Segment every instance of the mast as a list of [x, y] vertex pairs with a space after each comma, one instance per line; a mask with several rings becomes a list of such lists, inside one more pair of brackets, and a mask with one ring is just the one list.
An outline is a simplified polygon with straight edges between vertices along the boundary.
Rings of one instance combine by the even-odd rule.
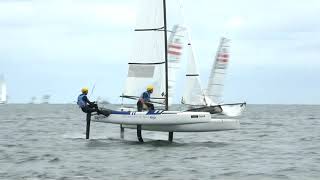
[[169, 109], [168, 104], [169, 103], [168, 100], [168, 94], [169, 96], [168, 91], [168, 55], [167, 50], [168, 52], [167, 45], [167, 27], [166, 10], [166, 0], [163, 0], [163, 6], [164, 22], [164, 36], [165, 44], [164, 42], [165, 46], [165, 82], [166, 80], [165, 85], [166, 89], [165, 98], [165, 110], [168, 110]]

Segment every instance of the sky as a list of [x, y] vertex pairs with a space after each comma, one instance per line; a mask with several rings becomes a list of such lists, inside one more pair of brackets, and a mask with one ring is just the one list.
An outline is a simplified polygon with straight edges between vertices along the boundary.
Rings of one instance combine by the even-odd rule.
[[[28, 103], [34, 95], [39, 101], [44, 94], [51, 94], [51, 103], [74, 103], [82, 87], [86, 86], [90, 88], [89, 93], [94, 88], [90, 98], [94, 99], [99, 96], [113, 103], [121, 103], [120, 95], [123, 89], [128, 67], [127, 62], [131, 58], [133, 42], [133, 31], [135, 23], [135, 0], [0, 0], [0, 74], [4, 74], [7, 83], [9, 103]], [[184, 22], [189, 28], [201, 76], [203, 86], [207, 85], [208, 78], [220, 38], [224, 36], [232, 39], [230, 62], [226, 78], [223, 98], [225, 103], [244, 101], [250, 104], [320, 104], [320, 85], [318, 81], [320, 77], [320, 20], [320, 2], [316, 0], [245, 0], [241, 1], [231, 0], [218, 1], [214, 0], [183, 0]], [[183, 89], [183, 67], [178, 81], [175, 100], [178, 104]]]

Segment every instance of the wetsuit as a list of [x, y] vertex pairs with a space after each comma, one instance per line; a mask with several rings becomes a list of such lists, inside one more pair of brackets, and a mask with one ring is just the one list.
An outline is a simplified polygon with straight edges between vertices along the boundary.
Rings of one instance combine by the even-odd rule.
[[154, 110], [154, 106], [150, 101], [150, 94], [152, 94], [148, 91], [146, 91], [142, 93], [137, 103], [137, 108], [138, 112], [141, 112], [143, 109], [143, 104], [145, 104], [148, 108], [150, 110]]

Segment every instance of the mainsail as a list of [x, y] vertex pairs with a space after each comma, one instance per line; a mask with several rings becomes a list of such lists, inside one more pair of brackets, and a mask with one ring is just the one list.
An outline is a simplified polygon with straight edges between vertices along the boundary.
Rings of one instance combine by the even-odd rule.
[[7, 93], [6, 86], [5, 82], [4, 77], [2, 74], [0, 77], [0, 104], [6, 103], [7, 99]]
[[170, 106], [172, 104], [175, 90], [176, 80], [177, 71], [180, 69], [182, 50], [183, 50], [183, 42], [186, 29], [186, 28], [183, 27], [178, 25], [174, 25], [173, 30], [172, 28], [171, 34], [168, 41], [168, 71], [169, 79], [168, 86], [169, 84], [168, 90], [168, 94], [169, 94], [168, 98], [169, 104]]
[[139, 0], [137, 7], [137, 11], [135, 33], [134, 48], [132, 58], [129, 63], [129, 67], [126, 81], [122, 96], [129, 98], [138, 98], [148, 85], [154, 85], [154, 91], [152, 95], [152, 100], [161, 103], [165, 102], [166, 89], [165, 70], [165, 33], [163, 4], [163, 0]]
[[220, 103], [222, 102], [221, 98], [224, 84], [224, 81], [229, 59], [229, 48], [230, 40], [226, 38], [221, 38], [220, 44], [216, 55], [215, 61], [211, 70], [208, 85], [206, 92], [206, 97], [207, 97], [214, 103]]
[[[185, 29], [183, 26], [175, 25], [171, 31], [171, 34], [167, 43], [166, 30], [165, 5], [165, 0], [140, 0], [137, 9], [134, 48], [132, 58], [129, 63], [128, 73], [122, 97], [137, 99], [148, 85], [153, 85], [154, 90], [151, 96], [151, 101], [161, 104], [172, 104], [172, 100], [174, 95], [176, 80], [176, 73], [180, 66], [181, 56], [183, 47], [182, 45]], [[166, 58], [167, 62], [167, 72], [166, 69]], [[166, 96], [168, 99], [166, 102]]]

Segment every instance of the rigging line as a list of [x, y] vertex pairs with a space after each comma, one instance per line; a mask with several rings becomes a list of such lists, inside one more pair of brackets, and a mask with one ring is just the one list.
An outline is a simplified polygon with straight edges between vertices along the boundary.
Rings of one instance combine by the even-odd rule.
[[87, 96], [92, 97], [96, 84], [96, 81], [93, 85], [91, 92], [91, 93]]
[[[119, 97], [130, 98], [137, 98], [137, 99], [141, 97], [136, 96], [122, 95]], [[161, 99], [159, 100], [164, 99], [166, 98], [161, 97], [150, 97], [150, 99]]]
[[[132, 96], [120, 96], [120, 97], [129, 99], [134, 100], [140, 99], [138, 97]], [[152, 101], [149, 102], [156, 104], [164, 105], [164, 103], [163, 103]], [[159, 98], [153, 98], [156, 99], [161, 99]], [[162, 99], [164, 99], [163, 97]]]

